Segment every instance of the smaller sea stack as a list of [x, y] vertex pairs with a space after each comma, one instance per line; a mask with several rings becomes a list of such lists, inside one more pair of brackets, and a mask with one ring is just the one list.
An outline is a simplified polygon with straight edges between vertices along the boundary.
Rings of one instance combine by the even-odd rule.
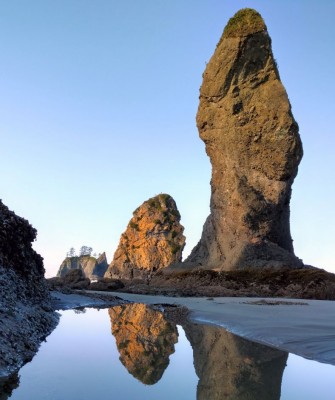
[[174, 263], [180, 262], [182, 257], [182, 253], [185, 243], [184, 228], [180, 223], [180, 214], [173, 198], [167, 194], [160, 194], [146, 201], [134, 211], [133, 216], [129, 223], [125, 232], [121, 235], [120, 242], [113, 259], [106, 272], [105, 277], [117, 278], [130, 280], [135, 278], [142, 279], [148, 278], [154, 273]]

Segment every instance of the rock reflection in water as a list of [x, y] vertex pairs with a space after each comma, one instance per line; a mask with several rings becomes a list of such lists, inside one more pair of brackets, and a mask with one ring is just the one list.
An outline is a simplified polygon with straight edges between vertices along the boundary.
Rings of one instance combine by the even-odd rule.
[[112, 326], [112, 333], [115, 337], [118, 350], [120, 354], [120, 360], [131, 374], [145, 384], [152, 385], [159, 381], [163, 374], [169, 363], [169, 356], [175, 351], [174, 346], [178, 339], [178, 332], [176, 326], [166, 321], [162, 313], [149, 308], [143, 304], [128, 304], [108, 309]]
[[195, 370], [199, 378], [197, 390], [197, 400], [235, 399], [244, 400], [260, 399], [265, 400], [275, 400], [280, 399], [282, 377], [288, 356], [288, 353], [257, 344], [238, 337], [220, 328], [203, 325], [187, 324], [183, 327], [193, 349]]
[[9, 377], [4, 378], [0, 378], [0, 400], [6, 400], [10, 398], [13, 391], [13, 390], [19, 386], [19, 378], [18, 373], [14, 374]]

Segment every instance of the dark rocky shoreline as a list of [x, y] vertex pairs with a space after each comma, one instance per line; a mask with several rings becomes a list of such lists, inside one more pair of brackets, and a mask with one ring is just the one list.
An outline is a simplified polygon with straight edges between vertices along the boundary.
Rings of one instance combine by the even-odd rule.
[[32, 243], [36, 237], [36, 231], [28, 222], [11, 211], [0, 201], [0, 333], [1, 339], [0, 356], [0, 377], [8, 376], [19, 369], [22, 365], [32, 359], [40, 344], [57, 325], [59, 317], [53, 310], [49, 293], [44, 276], [43, 258], [33, 250]]
[[286, 268], [276, 269], [252, 269], [233, 271], [227, 271], [199, 270], [192, 271], [164, 272], [156, 274], [150, 282], [125, 282], [125, 287], [117, 291], [121, 292], [173, 296], [185, 296], [200, 297], [204, 296], [217, 297], [275, 297], [299, 299], [335, 300], [335, 275], [324, 270], [316, 268], [307, 268], [295, 269]]
[[284, 268], [274, 269], [270, 268], [262, 269], [246, 269], [234, 271], [220, 271], [200, 269], [192, 271], [185, 269], [174, 271], [167, 270], [156, 273], [151, 279], [139, 280], [115, 280], [103, 278], [97, 282], [88, 284], [84, 276], [80, 278], [78, 273], [75, 280], [54, 278], [49, 279], [48, 283], [51, 290], [58, 290], [64, 293], [80, 293], [80, 290], [84, 290], [86, 296], [89, 291], [100, 292], [113, 292], [185, 297], [274, 297], [298, 299], [331, 300], [335, 300], [335, 275], [322, 269], [306, 266], [299, 269]]

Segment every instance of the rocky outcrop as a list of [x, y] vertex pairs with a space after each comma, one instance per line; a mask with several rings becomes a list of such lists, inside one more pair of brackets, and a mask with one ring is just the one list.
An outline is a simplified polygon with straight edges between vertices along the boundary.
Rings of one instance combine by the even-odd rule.
[[13, 390], [15, 390], [19, 385], [19, 377], [17, 373], [14, 374], [5, 378], [0, 378], [0, 400], [7, 400], [11, 397]]
[[242, 269], [230, 271], [219, 271], [199, 269], [179, 271], [165, 271], [154, 276], [148, 284], [138, 283], [132, 283], [120, 291], [141, 294], [173, 296], [216, 297], [258, 297], [307, 299], [326, 300], [335, 300], [335, 275], [324, 270], [305, 266], [305, 268], [298, 269], [290, 268], [266, 268]]
[[57, 273], [57, 277], [64, 277], [69, 271], [74, 270], [81, 270], [84, 274], [86, 278], [93, 279], [97, 279], [103, 277], [108, 267], [107, 259], [104, 251], [97, 259], [95, 257], [88, 255], [70, 257], [66, 257], [62, 263]]
[[107, 291], [114, 291], [123, 288], [125, 285], [121, 281], [117, 279], [105, 278], [99, 278], [96, 280], [91, 281], [90, 279], [85, 276], [84, 272], [80, 269], [72, 269], [67, 272], [63, 277], [55, 277], [47, 279], [47, 282], [50, 290], [59, 291], [66, 293], [70, 293], [71, 289], [80, 290]]
[[111, 308], [110, 307], [109, 312], [112, 328], [112, 334], [114, 335], [122, 364], [127, 368], [128, 372], [143, 383], [150, 385], [154, 384], [160, 380], [169, 363], [169, 357], [174, 351], [174, 346], [178, 339], [178, 333], [175, 325], [165, 320], [162, 313], [154, 310], [143, 304], [129, 304]]
[[285, 352], [273, 349], [238, 337], [221, 328], [205, 325], [188, 324], [183, 327], [193, 349], [195, 371], [200, 379], [197, 388], [197, 400], [204, 400], [234, 399], [245, 400], [260, 399], [265, 400], [280, 400], [282, 375], [289, 355]]
[[94, 267], [95, 268], [90, 269], [86, 267], [84, 270], [85, 276], [91, 279], [93, 279], [103, 277], [108, 267], [107, 257], [106, 256], [105, 252], [103, 252], [97, 259], [96, 263]]
[[153, 273], [162, 269], [174, 263], [181, 261], [185, 240], [183, 233], [184, 228], [180, 223], [180, 215], [175, 202], [173, 198], [166, 194], [161, 194], [146, 201], [134, 211], [133, 216], [128, 225], [126, 230], [121, 236], [120, 242], [113, 259], [105, 275], [107, 277], [129, 279], [150, 277]]
[[280, 79], [276, 63], [271, 50], [271, 41], [262, 17], [255, 11], [250, 9], [242, 9], [228, 23], [213, 55], [206, 67], [200, 92], [200, 102], [197, 115], [197, 126], [212, 165], [210, 214], [205, 223], [201, 239], [186, 261], [186, 265], [201, 266], [226, 270], [250, 267], [302, 267], [302, 262], [294, 255], [289, 223], [290, 209], [291, 186], [296, 175], [303, 152], [297, 124], [292, 114], [290, 102]]
[[[74, 270], [81, 270], [82, 272], [82, 267], [80, 261], [80, 257], [76, 256], [72, 257], [66, 257], [61, 264], [58, 271], [56, 276], [59, 277], [64, 277], [69, 271]], [[89, 259], [90, 256], [84, 256], [88, 259]]]
[[59, 318], [52, 312], [49, 294], [44, 276], [43, 258], [32, 249], [31, 244], [36, 236], [36, 231], [28, 222], [11, 211], [0, 201], [0, 333], [1, 339], [0, 356], [0, 377], [9, 375], [24, 363], [31, 359], [37, 350], [40, 343], [54, 327]]

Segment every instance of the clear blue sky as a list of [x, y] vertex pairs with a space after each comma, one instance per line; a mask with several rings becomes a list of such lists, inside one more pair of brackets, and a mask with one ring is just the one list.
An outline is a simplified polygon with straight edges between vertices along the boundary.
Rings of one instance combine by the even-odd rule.
[[291, 101], [294, 115], [299, 124], [305, 153], [293, 189], [291, 208], [291, 225], [296, 254], [307, 263], [335, 272], [334, 245], [335, 222], [334, 213], [335, 187], [334, 127], [335, 123], [334, 80], [335, 2], [324, 0], [267, 1], [217, 0], [58, 0], [0, 1], [0, 145], [0, 197], [8, 207], [29, 220], [38, 231], [38, 238], [33, 247], [44, 257], [48, 277], [54, 275], [70, 246], [90, 245], [98, 252], [106, 251], [110, 261], [133, 210], [148, 198], [162, 192], [170, 193], [175, 199], [181, 213], [187, 241], [184, 256], [188, 254], [200, 238], [203, 223], [209, 212], [210, 185], [210, 164], [195, 124], [199, 90], [205, 66], [212, 54], [228, 19], [240, 8], [253, 7], [261, 13], [268, 27], [281, 77]]

